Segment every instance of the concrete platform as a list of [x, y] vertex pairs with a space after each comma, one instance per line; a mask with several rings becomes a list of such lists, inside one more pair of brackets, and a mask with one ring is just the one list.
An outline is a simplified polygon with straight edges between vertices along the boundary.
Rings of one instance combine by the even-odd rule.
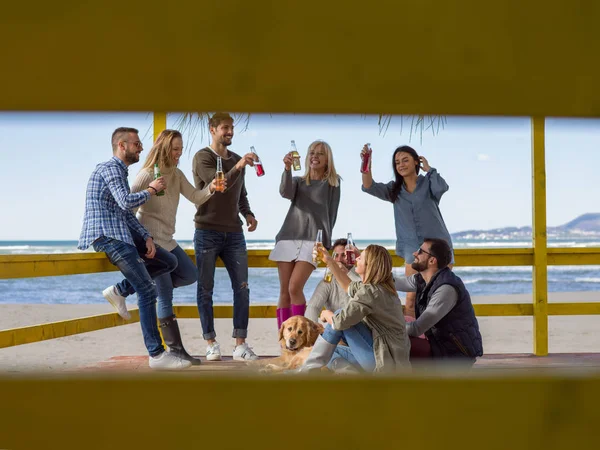
[[[486, 355], [478, 360], [474, 367], [476, 369], [563, 369], [568, 370], [575, 369], [600, 370], [600, 353], [559, 353], [541, 357], [530, 354], [496, 354]], [[118, 356], [99, 363], [81, 368], [78, 372], [153, 372], [148, 366], [148, 356]], [[193, 366], [184, 373], [197, 372], [226, 372], [245, 371], [249, 370], [244, 362], [233, 361], [232, 357], [225, 356], [222, 361], [207, 362], [204, 357], [200, 357], [202, 364], [198, 366]], [[268, 356], [262, 358], [271, 358], [275, 356]]]

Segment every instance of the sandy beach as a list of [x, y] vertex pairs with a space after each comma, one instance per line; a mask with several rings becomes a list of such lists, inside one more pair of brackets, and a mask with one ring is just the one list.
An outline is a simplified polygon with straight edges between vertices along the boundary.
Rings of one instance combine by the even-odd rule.
[[[116, 356], [146, 355], [139, 323], [128, 325], [41, 342], [0, 349], [0, 372], [19, 372], [68, 370], [89, 366]], [[551, 353], [576, 352], [600, 352], [600, 316], [550, 316], [549, 321], [549, 349]], [[79, 305], [2, 304], [0, 308], [0, 330], [112, 312], [110, 304]], [[532, 353], [532, 317], [479, 317], [479, 321], [486, 354], [499, 353]], [[251, 319], [249, 326], [249, 343], [259, 355], [278, 355], [277, 331], [275, 319]], [[196, 355], [204, 355], [205, 345], [202, 339], [199, 319], [185, 319], [180, 322], [184, 343], [189, 352]], [[549, 302], [600, 302], [600, 292], [575, 292], [571, 293], [549, 293]], [[230, 338], [232, 325], [231, 319], [216, 319], [216, 332], [224, 354], [231, 355], [234, 340]], [[531, 303], [531, 294], [472, 297], [474, 303]]]

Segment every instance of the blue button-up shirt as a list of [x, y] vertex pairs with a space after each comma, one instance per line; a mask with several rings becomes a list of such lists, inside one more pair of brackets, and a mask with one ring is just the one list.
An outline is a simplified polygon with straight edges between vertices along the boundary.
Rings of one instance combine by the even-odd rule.
[[425, 238], [434, 238], [445, 239], [452, 248], [452, 241], [441, 214], [439, 204], [442, 195], [449, 189], [448, 185], [435, 168], [431, 168], [426, 176], [418, 175], [416, 189], [410, 194], [403, 185], [397, 198], [391, 199], [391, 193], [394, 182], [392, 181], [386, 184], [373, 182], [369, 189], [362, 187], [363, 191], [376, 197], [393, 203], [396, 233], [396, 253], [408, 262], [413, 262], [412, 253], [417, 250]]
[[130, 228], [141, 235], [145, 239], [151, 237], [147, 230], [143, 227], [132, 212], [132, 208], [136, 208], [150, 199], [150, 193], [146, 190], [131, 194], [128, 179], [128, 168], [119, 158], [113, 157], [109, 161], [98, 164], [92, 173], [87, 186], [85, 210], [82, 230], [78, 245], [78, 249], [85, 250], [98, 238], [103, 236], [121, 241], [135, 246], [131, 233]]

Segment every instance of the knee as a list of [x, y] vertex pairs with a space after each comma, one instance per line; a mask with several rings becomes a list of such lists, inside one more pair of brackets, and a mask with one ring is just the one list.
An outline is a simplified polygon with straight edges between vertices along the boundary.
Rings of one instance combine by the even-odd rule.
[[138, 303], [140, 307], [149, 305], [153, 305], [156, 303], [157, 295], [157, 291], [155, 282], [151, 281], [145, 285], [142, 289], [138, 291]]
[[174, 287], [181, 287], [193, 284], [194, 283], [198, 280], [197, 273], [195, 272], [187, 272], [189, 273], [185, 273], [180, 277], [174, 281]]
[[296, 283], [290, 283], [288, 290], [289, 295], [292, 296], [297, 296], [303, 294], [303, 287]]
[[170, 272], [174, 271], [177, 267], [178, 266], [178, 262], [177, 258], [173, 255], [169, 255], [172, 257], [170, 257], [165, 260], [165, 264], [166, 264], [168, 269]]

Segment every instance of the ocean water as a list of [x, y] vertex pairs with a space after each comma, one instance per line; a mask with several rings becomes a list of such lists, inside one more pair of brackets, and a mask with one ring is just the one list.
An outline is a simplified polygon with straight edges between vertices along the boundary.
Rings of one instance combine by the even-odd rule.
[[[17, 303], [71, 304], [103, 303], [102, 290], [120, 280], [120, 272], [35, 278], [0, 280], [0, 304]], [[528, 267], [458, 267], [453, 270], [460, 276], [472, 295], [525, 294], [532, 292], [532, 269]], [[553, 292], [600, 291], [600, 266], [550, 266], [548, 270], [548, 291]], [[269, 268], [249, 268], [249, 279], [251, 304], [276, 304], [279, 290], [277, 270]], [[78, 252], [75, 241], [0, 241], [0, 254], [45, 254]], [[515, 240], [482, 241], [478, 240], [458, 240], [454, 242], [455, 248], [512, 247], [530, 247], [532, 242]], [[225, 269], [217, 267], [215, 277], [214, 303], [231, 303], [232, 298], [230, 281]], [[600, 247], [600, 242], [590, 239], [550, 240], [549, 247]], [[196, 284], [175, 290], [174, 303], [196, 303]], [[318, 268], [310, 277], [305, 287], [307, 300], [324, 274], [324, 268]], [[273, 247], [274, 241], [251, 240], [247, 242], [248, 249], [268, 249]], [[356, 242], [360, 249], [370, 243], [377, 244], [394, 249], [394, 240], [360, 241]], [[179, 241], [184, 249], [193, 249], [192, 241]], [[395, 273], [403, 274], [403, 268], [396, 268]], [[133, 295], [129, 300], [133, 303], [137, 300]]]

